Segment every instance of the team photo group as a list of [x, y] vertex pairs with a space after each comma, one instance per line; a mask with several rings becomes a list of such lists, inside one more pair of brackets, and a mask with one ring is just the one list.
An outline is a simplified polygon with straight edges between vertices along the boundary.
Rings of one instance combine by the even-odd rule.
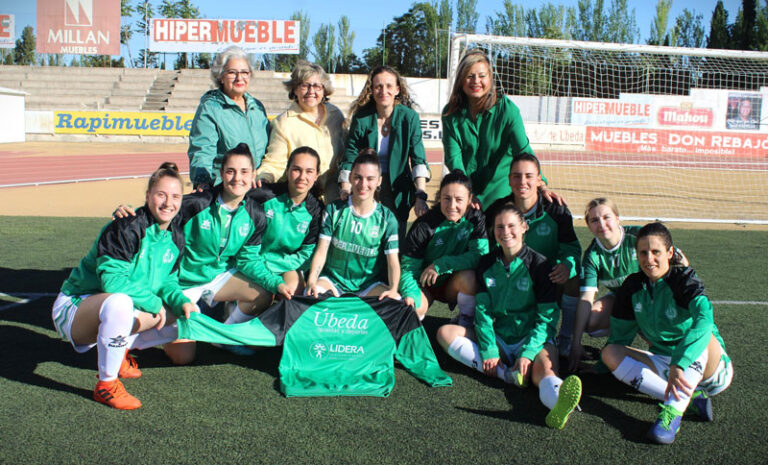
[[[482, 50], [470, 50], [462, 55], [442, 116], [443, 172], [438, 192], [430, 200], [426, 187], [433, 174], [427, 161], [417, 106], [402, 75], [388, 65], [374, 68], [346, 116], [330, 102], [334, 88], [321, 66], [299, 60], [285, 84], [290, 102], [286, 110], [270, 121], [262, 104], [247, 91], [253, 71], [245, 51], [233, 46], [217, 55], [210, 69], [215, 88], [202, 95], [189, 135], [189, 174], [194, 192], [183, 195], [184, 181], [175, 163], [164, 163], [149, 178], [144, 205], [135, 209], [121, 204], [64, 283], [51, 311], [55, 329], [79, 353], [97, 347], [98, 379], [92, 398], [115, 409], [139, 409], [141, 401], [127, 392], [120, 379], [139, 378], [142, 373], [129, 351], [162, 346], [172, 364], [190, 364], [196, 357], [195, 324], [205, 324], [199, 310], [224, 305], [224, 321], [211, 323], [222, 337], [218, 347], [244, 357], [258, 352], [237, 338], [256, 323], [269, 327], [275, 318], [264, 316], [287, 301], [307, 306], [357, 296], [361, 305], [389, 303], [402, 320], [424, 320], [435, 300], [451, 307], [456, 315], [437, 329], [434, 342], [460, 364], [521, 388], [533, 385], [548, 412], [542, 423], [559, 430], [578, 407], [582, 392], [581, 371], [609, 374], [660, 403], [659, 415], [647, 435], [653, 442], [672, 444], [685, 415], [713, 420], [712, 397], [729, 387], [734, 373], [703, 285], [691, 265], [697, 261], [674, 246], [669, 229], [659, 222], [638, 226], [622, 225], [617, 204], [604, 196], [575, 207], [594, 238], [582, 252], [566, 198], [551, 189], [527, 137], [519, 108], [497, 88], [492, 62]], [[583, 334], [609, 338], [599, 354], [582, 346]], [[411, 352], [432, 351], [429, 339], [410, 338]], [[632, 345], [637, 335], [647, 343], [648, 351]], [[327, 386], [325, 395], [346, 395]]]

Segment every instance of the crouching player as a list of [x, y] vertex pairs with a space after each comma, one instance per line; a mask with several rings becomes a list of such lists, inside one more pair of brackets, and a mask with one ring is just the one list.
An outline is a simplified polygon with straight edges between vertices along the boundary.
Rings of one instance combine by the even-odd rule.
[[[182, 293], [178, 282], [177, 269], [184, 246], [184, 234], [179, 221], [174, 220], [181, 206], [182, 192], [182, 180], [174, 163], [164, 163], [149, 179], [145, 205], [137, 210], [135, 216], [114, 221], [103, 228], [96, 242], [63, 284], [61, 291], [53, 306], [52, 315], [54, 326], [59, 334], [70, 341], [76, 351], [82, 353], [96, 345], [98, 354], [98, 380], [92, 397], [97, 401], [118, 409], [137, 409], [142, 403], [127, 392], [119, 378], [139, 378], [141, 374], [134, 361], [126, 352], [142, 337], [141, 344], [151, 346], [156, 342], [166, 339], [160, 332], [166, 324], [197, 309]], [[174, 350], [179, 347], [168, 343], [165, 348], [171, 359], [175, 357]]]
[[[556, 375], [558, 359], [554, 339], [560, 311], [556, 303], [556, 287], [549, 277], [551, 266], [547, 259], [524, 244], [524, 235], [528, 227], [521, 211], [511, 203], [497, 208], [492, 231], [499, 246], [481, 259], [478, 269], [478, 292], [476, 298], [475, 329], [450, 324], [440, 327], [437, 334], [438, 342], [451, 357], [490, 376], [496, 376], [508, 383], [524, 386], [530, 380], [538, 387], [541, 401], [550, 410], [545, 421], [547, 426], [558, 429], [563, 428], [570, 414], [578, 404], [581, 394], [581, 380], [575, 376], [570, 376], [564, 381]], [[501, 360], [501, 356], [505, 356], [506, 366]]]
[[488, 252], [488, 241], [486, 236], [485, 219], [481, 211], [469, 207], [472, 196], [471, 181], [462, 171], [455, 170], [443, 177], [438, 194], [439, 203], [415, 221], [408, 233], [403, 247], [401, 289], [405, 303], [414, 307], [422, 320], [434, 299], [445, 302], [451, 306], [458, 305], [459, 315], [456, 320], [463, 326], [472, 326], [474, 319], [476, 278], [474, 270], [481, 256]]
[[373, 149], [363, 149], [352, 165], [350, 177], [352, 192], [347, 200], [337, 200], [326, 207], [318, 242], [312, 260], [305, 293], [314, 297], [330, 290], [335, 297], [345, 293], [353, 293], [359, 296], [375, 296], [399, 299], [400, 267], [398, 256], [398, 224], [393, 212], [375, 200], [374, 196], [382, 181], [378, 156]]
[[[675, 266], [671, 234], [661, 223], [650, 223], [638, 231], [636, 249], [640, 271], [629, 276], [618, 290], [613, 306], [608, 344], [602, 351], [602, 359], [617, 379], [663, 402], [658, 419], [648, 433], [649, 438], [659, 443], [668, 444], [673, 442], [680, 427], [683, 413], [689, 408], [710, 422], [713, 418], [711, 397], [725, 390], [732, 382], [733, 368], [713, 318], [713, 309], [705, 294], [703, 284], [691, 267]], [[643, 351], [630, 346], [639, 329], [649, 344], [651, 351]]]

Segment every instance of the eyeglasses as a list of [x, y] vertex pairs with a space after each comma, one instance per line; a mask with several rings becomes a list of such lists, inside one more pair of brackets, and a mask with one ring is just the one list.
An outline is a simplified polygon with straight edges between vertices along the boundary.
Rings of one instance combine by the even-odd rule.
[[322, 84], [318, 83], [308, 84], [310, 83], [303, 83], [298, 86], [298, 87], [301, 92], [307, 92], [310, 88], [316, 92], [319, 92], [324, 91], [324, 87]]
[[234, 70], [227, 70], [224, 74], [228, 79], [235, 80], [240, 76], [244, 79], [249, 79], [251, 72], [247, 70], [240, 70], [242, 71]]

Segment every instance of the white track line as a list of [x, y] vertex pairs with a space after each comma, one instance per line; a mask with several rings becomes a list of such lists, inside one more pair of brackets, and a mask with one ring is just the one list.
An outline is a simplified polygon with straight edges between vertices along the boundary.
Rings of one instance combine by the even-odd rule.
[[768, 302], [760, 301], [733, 301], [728, 300], [724, 301], [710, 301], [714, 305], [764, 305], [768, 306]]

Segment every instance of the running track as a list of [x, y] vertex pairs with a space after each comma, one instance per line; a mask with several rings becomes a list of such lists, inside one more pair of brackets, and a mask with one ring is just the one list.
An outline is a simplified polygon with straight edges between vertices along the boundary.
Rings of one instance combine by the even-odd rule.
[[[188, 167], [188, 160], [185, 152], [99, 154], [81, 155], [48, 155], [37, 152], [9, 151], [0, 151], [0, 188], [17, 186], [145, 177], [155, 170], [163, 161], [174, 161], [184, 173]], [[698, 157], [679, 155], [649, 155], [571, 152], [567, 151], [538, 151], [537, 154], [544, 164], [592, 166], [655, 167], [678, 168], [693, 168], [760, 171], [768, 171], [768, 156], [756, 157]], [[429, 164], [440, 164], [442, 160], [442, 150], [430, 149], [426, 151]]]

